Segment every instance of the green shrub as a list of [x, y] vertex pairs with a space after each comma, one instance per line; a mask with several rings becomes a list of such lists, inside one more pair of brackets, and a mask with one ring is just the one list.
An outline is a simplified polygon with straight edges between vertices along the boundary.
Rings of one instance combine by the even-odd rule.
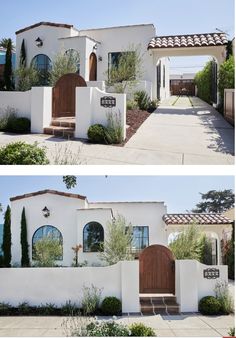
[[133, 110], [138, 108], [137, 102], [133, 100], [127, 100], [126, 107], [127, 110]]
[[46, 152], [45, 148], [41, 148], [37, 146], [37, 142], [32, 145], [28, 144], [24, 142], [14, 142], [2, 147], [0, 147], [0, 165], [44, 165], [49, 163], [49, 162], [46, 156]]
[[17, 113], [16, 109], [13, 108], [8, 106], [3, 112], [0, 117], [0, 130], [5, 131], [10, 131], [7, 129], [9, 129], [13, 122], [17, 117]]
[[108, 144], [118, 144], [122, 143], [123, 139], [123, 129], [121, 123], [121, 115], [116, 113], [112, 113], [112, 112], [107, 114], [107, 126], [105, 130], [105, 139]]
[[220, 313], [221, 305], [219, 301], [219, 300], [212, 296], [206, 296], [201, 299], [199, 303], [199, 311], [201, 314], [208, 315], [216, 315]]
[[120, 300], [118, 298], [114, 297], [105, 297], [102, 303], [101, 308], [102, 311], [104, 315], [120, 315], [122, 312], [122, 304]]
[[219, 73], [219, 89], [220, 95], [222, 102], [224, 99], [224, 89], [229, 89], [234, 88], [235, 84], [234, 85], [235, 77], [235, 67], [234, 56], [230, 56], [228, 60], [224, 61], [220, 66]]
[[33, 246], [33, 255], [34, 265], [38, 267], [51, 267], [56, 266], [56, 260], [59, 260], [62, 256], [63, 251], [62, 244], [59, 239], [55, 239], [50, 236], [39, 239]]
[[106, 337], [114, 337], [119, 336], [117, 337], [125, 336], [129, 336], [130, 332], [128, 328], [123, 324], [117, 323], [114, 321], [103, 321], [99, 322], [92, 322], [86, 326], [86, 334], [87, 336]]
[[231, 336], [234, 337], [235, 335], [235, 327], [231, 327], [233, 328], [230, 328], [228, 333], [230, 337]]
[[18, 306], [18, 311], [19, 315], [28, 315], [32, 313], [32, 309], [28, 303], [26, 302], [22, 302], [24, 303], [20, 303]]
[[6, 127], [6, 131], [16, 133], [22, 134], [31, 132], [30, 131], [30, 128], [31, 124], [30, 120], [28, 118], [20, 117], [19, 118], [15, 117], [16, 118], [11, 118], [8, 122]]
[[157, 336], [152, 328], [147, 326], [142, 323], [133, 323], [129, 328], [131, 332], [131, 336], [136, 336], [140, 337], [145, 336], [143, 337], [152, 336], [150, 337]]
[[142, 90], [140, 91], [136, 91], [134, 94], [134, 100], [137, 104], [140, 110], [142, 110], [147, 111], [148, 107], [149, 107], [151, 102], [150, 98], [147, 93], [146, 91]]
[[233, 302], [234, 304], [233, 299], [230, 293], [227, 282], [223, 281], [217, 281], [216, 285], [214, 290], [216, 295], [216, 298], [219, 302], [221, 306], [220, 311], [223, 314], [227, 314], [225, 315], [232, 313], [234, 309]]
[[90, 141], [90, 142], [94, 143], [103, 144], [105, 143], [105, 132], [106, 128], [102, 125], [100, 124], [96, 124], [91, 126], [90, 126], [87, 133], [88, 137]]
[[83, 293], [81, 303], [83, 312], [85, 315], [94, 314], [98, 308], [100, 304], [101, 299], [102, 289], [100, 289], [96, 287], [92, 284], [91, 287], [88, 287], [84, 286], [82, 292]]
[[150, 101], [148, 106], [147, 111], [151, 113], [156, 110], [158, 105], [158, 101], [157, 100], [153, 100], [151, 101]]
[[212, 73], [213, 65], [214, 61], [212, 60], [208, 62], [207, 62], [204, 68], [195, 75], [194, 81], [197, 87], [197, 96], [206, 102], [210, 104], [212, 103], [212, 84], [213, 86], [212, 79]]
[[1, 302], [0, 305], [0, 316], [6, 316], [10, 315], [12, 310], [12, 306], [8, 303]]
[[37, 310], [39, 314], [44, 316], [55, 315], [57, 314], [58, 309], [55, 304], [51, 303], [46, 303], [44, 306], [43, 304], [37, 308]]
[[72, 301], [67, 301], [66, 303], [61, 306], [61, 314], [64, 315], [72, 315], [72, 316], [76, 314], [79, 310], [76, 304], [71, 302]]

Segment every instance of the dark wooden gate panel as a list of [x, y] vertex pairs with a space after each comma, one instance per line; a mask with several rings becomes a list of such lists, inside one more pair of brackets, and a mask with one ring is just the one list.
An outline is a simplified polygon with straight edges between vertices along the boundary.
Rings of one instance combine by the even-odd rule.
[[76, 87], [86, 87], [87, 85], [84, 79], [77, 74], [71, 73], [70, 74], [66, 74], [61, 77], [57, 82], [53, 90], [52, 111], [52, 115], [54, 118], [59, 117], [71, 117], [75, 116], [75, 95]]
[[161, 61], [160, 61], [156, 68], [157, 84], [157, 99], [160, 100], [160, 96], [161, 80]]
[[97, 81], [97, 58], [95, 53], [91, 53], [90, 55], [89, 64], [89, 80], [92, 81]]
[[175, 293], [175, 264], [174, 257], [171, 251], [167, 247], [160, 245], [151, 245], [142, 251], [139, 257], [140, 279], [140, 293]]

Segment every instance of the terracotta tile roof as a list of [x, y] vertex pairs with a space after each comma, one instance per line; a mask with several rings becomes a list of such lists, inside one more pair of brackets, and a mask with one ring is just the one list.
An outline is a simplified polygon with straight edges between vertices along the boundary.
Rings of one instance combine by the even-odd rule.
[[168, 48], [189, 47], [196, 47], [215, 46], [226, 45], [228, 42], [228, 40], [225, 33], [207, 33], [205, 34], [180, 35], [172, 36], [159, 36], [152, 38], [148, 45], [148, 49]]
[[222, 214], [213, 213], [209, 214], [199, 213], [195, 213], [193, 214], [165, 214], [163, 217], [164, 222], [168, 225], [182, 225], [189, 224], [193, 223], [210, 225], [213, 224], [229, 224], [233, 222], [227, 217]]
[[63, 28], [67, 28], [69, 29], [73, 27], [73, 25], [65, 24], [56, 23], [48, 22], [40, 22], [32, 25], [19, 30], [15, 33], [16, 35], [26, 31], [37, 27], [42, 25], [47, 26]]
[[78, 194], [74, 194], [70, 193], [61, 192], [54, 190], [47, 189], [45, 190], [39, 191], [22, 195], [17, 196], [10, 198], [10, 201], [13, 201], [18, 200], [35, 196], [40, 195], [46, 194], [48, 193], [56, 195], [60, 195], [61, 196], [75, 198], [85, 200], [86, 198], [87, 197]]

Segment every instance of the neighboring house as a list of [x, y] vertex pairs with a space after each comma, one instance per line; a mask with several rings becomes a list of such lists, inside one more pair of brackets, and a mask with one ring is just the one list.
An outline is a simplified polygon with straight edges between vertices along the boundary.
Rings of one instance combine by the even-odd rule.
[[170, 75], [170, 91], [171, 95], [186, 95], [195, 96], [196, 92], [196, 87], [194, 81], [195, 75], [197, 74], [193, 73], [184, 73], [182, 74], [174, 74]]
[[119, 214], [125, 217], [126, 221], [133, 225], [133, 240], [132, 251], [137, 255], [145, 248], [153, 244], [160, 244], [166, 246], [171, 235], [176, 233], [193, 222], [196, 222], [211, 238], [215, 238], [215, 258], [214, 263], [221, 263], [221, 250], [219, 245], [224, 230], [231, 227], [231, 220], [220, 214], [168, 214], [164, 202], [108, 202], [90, 203], [85, 196], [69, 193], [60, 192], [52, 190], [44, 190], [11, 198], [11, 220], [12, 242], [12, 263], [20, 264], [21, 250], [20, 240], [21, 218], [23, 207], [25, 208], [27, 223], [30, 258], [32, 260], [34, 244], [38, 240], [50, 234], [52, 237], [60, 240], [62, 247], [62, 256], [59, 265], [70, 266], [73, 262], [74, 254], [72, 247], [80, 244], [83, 246], [79, 256], [79, 262], [88, 261], [89, 265], [97, 265], [101, 264], [99, 257], [100, 244], [102, 244], [106, 238], [107, 223], [112, 221]]

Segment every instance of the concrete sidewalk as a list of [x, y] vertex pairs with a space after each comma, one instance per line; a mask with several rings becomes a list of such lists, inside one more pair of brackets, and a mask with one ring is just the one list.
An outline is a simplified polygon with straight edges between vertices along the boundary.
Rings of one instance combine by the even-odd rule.
[[[234, 326], [234, 317], [230, 315], [228, 316], [204, 316], [197, 314], [187, 314], [189, 315], [167, 316], [162, 316], [158, 315], [154, 316], [147, 316], [143, 317], [139, 316], [124, 316], [117, 319], [117, 321], [128, 325], [134, 322], [141, 322], [153, 328], [159, 337], [169, 337], [173, 336], [182, 337], [197, 337], [195, 336], [204, 337], [221, 337], [228, 334], [229, 328]], [[10, 337], [15, 336], [25, 337], [48, 336], [65, 336], [65, 332], [63, 330], [61, 325], [68, 317], [0, 317], [0, 336]]]

